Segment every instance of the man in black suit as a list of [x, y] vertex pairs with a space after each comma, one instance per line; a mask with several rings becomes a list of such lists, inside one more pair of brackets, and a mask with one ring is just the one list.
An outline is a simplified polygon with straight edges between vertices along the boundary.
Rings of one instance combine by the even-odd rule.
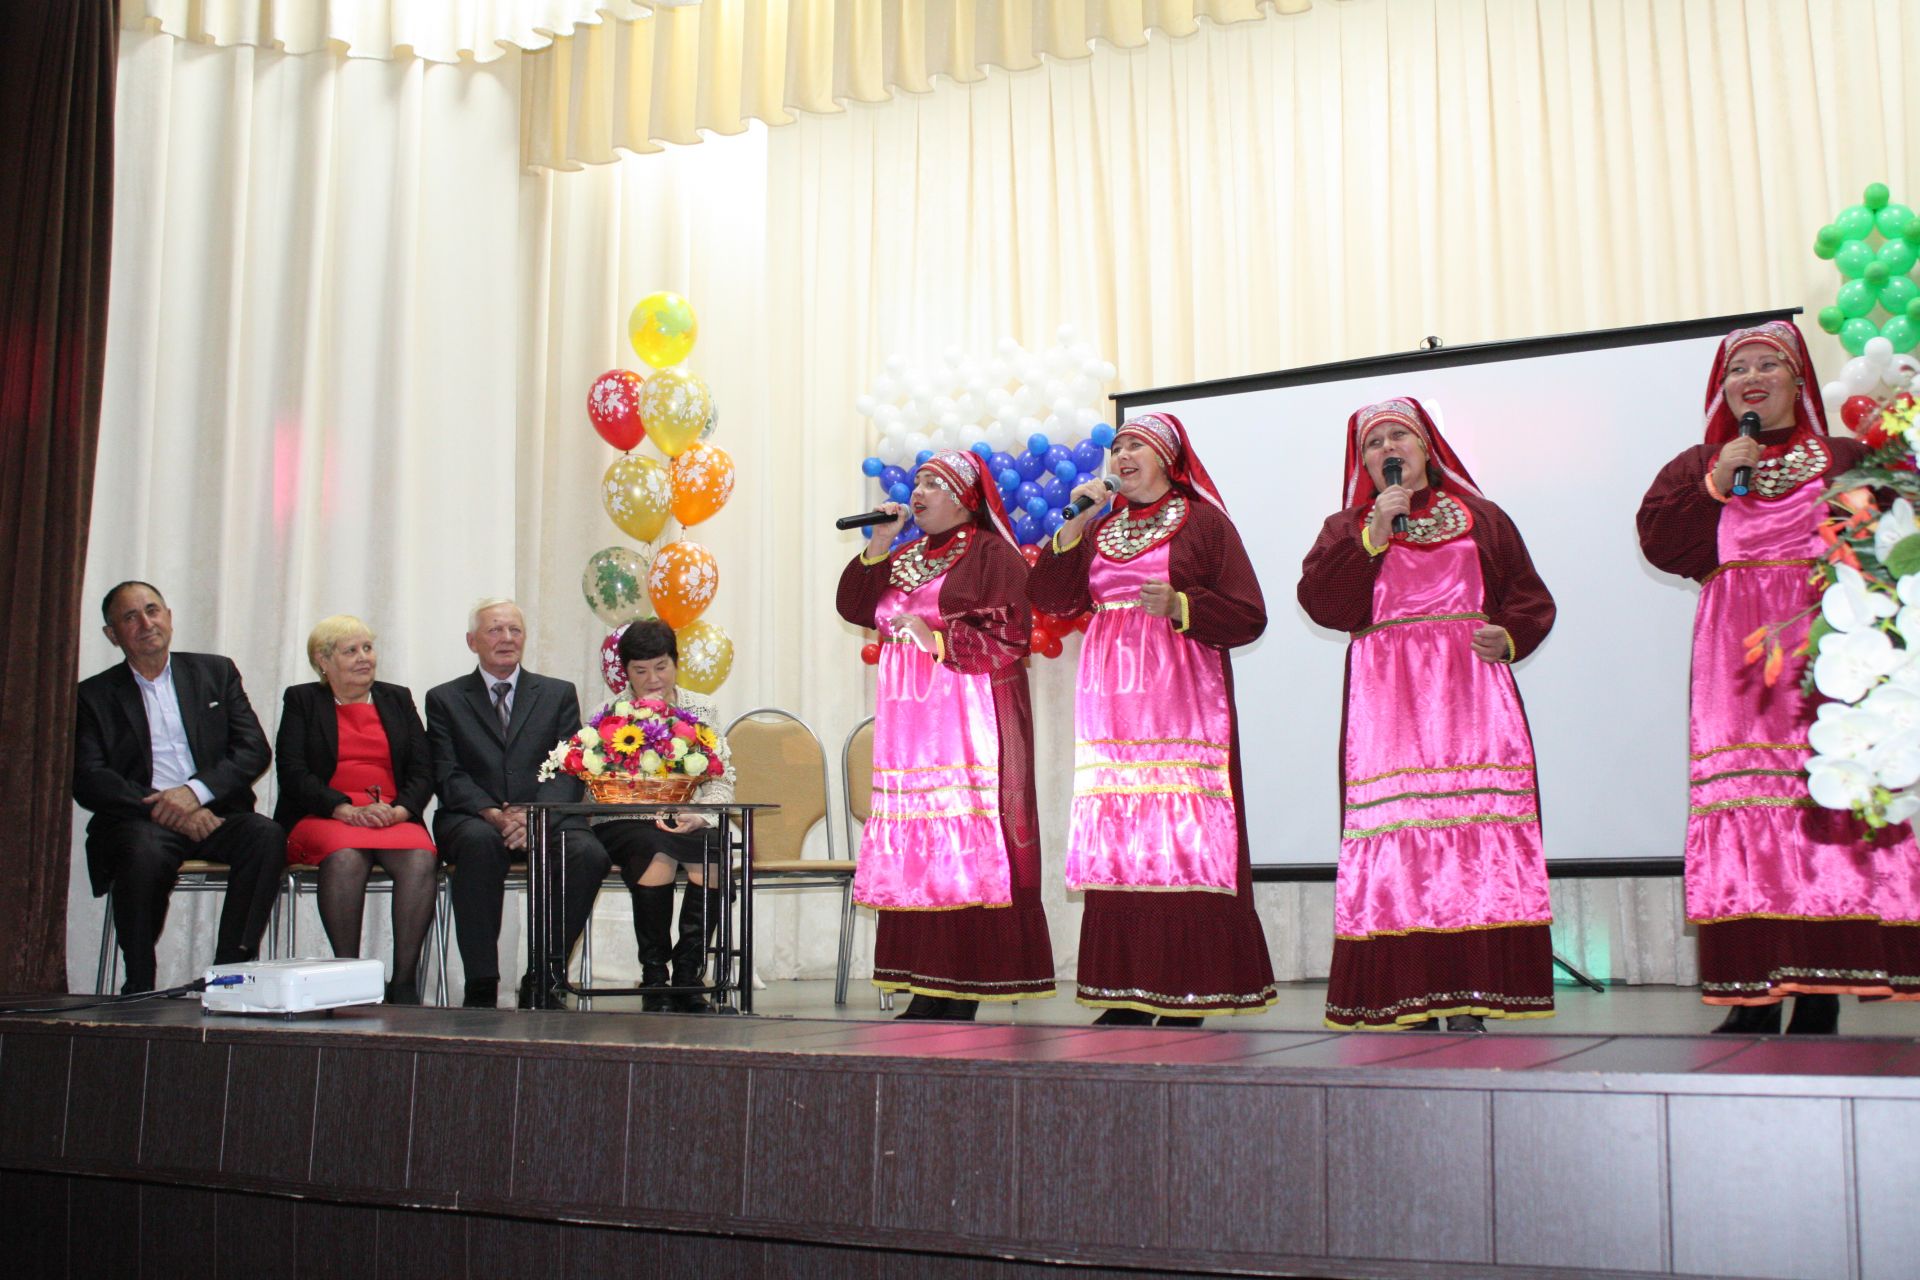
[[102, 603], [106, 635], [127, 660], [79, 683], [74, 773], [74, 798], [92, 813], [85, 845], [94, 895], [113, 889], [114, 920], [126, 967], [125, 993], [152, 990], [156, 979], [155, 947], [181, 863], [190, 856], [227, 864], [230, 870], [213, 959], [217, 965], [256, 958], [285, 863], [285, 838], [277, 824], [255, 812], [253, 786], [272, 756], [233, 661], [222, 656], [171, 652], [171, 613], [156, 588], [136, 580], [114, 586]]
[[[564, 774], [540, 783], [535, 776], [554, 746], [582, 724], [577, 692], [572, 683], [527, 672], [520, 664], [526, 635], [523, 614], [511, 600], [491, 599], [477, 606], [470, 616], [466, 643], [480, 663], [476, 671], [431, 689], [426, 696], [427, 728], [439, 800], [433, 835], [443, 857], [453, 868], [451, 895], [458, 943], [466, 978], [464, 1006], [495, 1007], [498, 996], [498, 936], [502, 917], [505, 879], [510, 862], [527, 854], [529, 835], [524, 805], [533, 802], [578, 802], [583, 791], [578, 779]], [[564, 844], [566, 893], [560, 920], [570, 955], [610, 866], [609, 857], [582, 817], [554, 823], [554, 840]], [[519, 1005], [529, 1006], [535, 975], [531, 967], [520, 983]], [[563, 975], [547, 973], [549, 988]]]

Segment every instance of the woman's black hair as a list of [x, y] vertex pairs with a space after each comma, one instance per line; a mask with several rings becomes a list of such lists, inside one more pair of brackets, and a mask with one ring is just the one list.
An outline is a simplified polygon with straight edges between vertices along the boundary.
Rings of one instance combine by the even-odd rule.
[[623, 668], [630, 662], [651, 660], [663, 656], [671, 657], [677, 666], [678, 656], [677, 639], [672, 629], [659, 619], [645, 619], [631, 622], [622, 634], [618, 647], [619, 660]]

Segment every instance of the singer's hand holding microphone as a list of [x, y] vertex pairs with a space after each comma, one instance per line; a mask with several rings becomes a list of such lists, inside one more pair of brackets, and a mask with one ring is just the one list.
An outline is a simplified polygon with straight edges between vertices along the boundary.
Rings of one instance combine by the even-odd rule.
[[1399, 458], [1389, 457], [1382, 463], [1382, 478], [1387, 484], [1376, 500], [1370, 524], [1370, 540], [1375, 548], [1384, 548], [1393, 534], [1407, 532], [1412, 493], [1401, 484], [1403, 462]]
[[856, 517], [845, 517], [835, 523], [841, 528], [869, 527], [871, 531], [868, 546], [865, 554], [868, 560], [888, 552], [894, 539], [904, 527], [911, 512], [905, 504], [887, 501], [867, 515]]
[[1750, 411], [1741, 416], [1738, 436], [1723, 446], [1715, 465], [1713, 475], [1714, 488], [1723, 496], [1744, 496], [1751, 484], [1752, 470], [1759, 460], [1762, 450], [1758, 437], [1761, 429], [1761, 420], [1757, 413]]
[[1119, 483], [1115, 477], [1110, 475], [1086, 482], [1073, 489], [1070, 502], [1062, 509], [1067, 522], [1062, 526], [1063, 530], [1071, 530], [1069, 541], [1084, 526], [1092, 513], [1104, 505], [1112, 493], [1118, 491]]

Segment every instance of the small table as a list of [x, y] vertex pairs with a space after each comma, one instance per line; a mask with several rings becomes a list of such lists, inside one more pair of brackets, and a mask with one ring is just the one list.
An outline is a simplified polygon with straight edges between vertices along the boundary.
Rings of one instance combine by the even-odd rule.
[[[706, 804], [692, 803], [665, 804], [533, 803], [526, 805], [529, 839], [530, 970], [536, 977], [530, 1003], [536, 1009], [560, 1008], [563, 992], [582, 997], [672, 993], [711, 995], [723, 1012], [752, 1013], [753, 865], [753, 823], [756, 812], [776, 810], [779, 805], [747, 803]], [[571, 985], [563, 922], [557, 929], [548, 896], [556, 892], [562, 905], [566, 898], [564, 843], [568, 832], [552, 830], [553, 821], [575, 816], [649, 819], [677, 813], [697, 813], [717, 817], [722, 847], [718, 859], [711, 858], [711, 843], [702, 856], [702, 880], [722, 889], [719, 937], [702, 945], [714, 961], [711, 985], [680, 988], [582, 988]], [[739, 869], [715, 878], [716, 863]], [[539, 979], [548, 972], [560, 975], [554, 987]], [[558, 854], [557, 871], [549, 872]]]

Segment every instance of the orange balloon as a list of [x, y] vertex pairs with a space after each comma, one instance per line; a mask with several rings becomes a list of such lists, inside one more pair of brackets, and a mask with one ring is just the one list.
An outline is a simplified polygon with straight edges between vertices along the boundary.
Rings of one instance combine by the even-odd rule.
[[717, 593], [719, 578], [716, 560], [710, 551], [696, 543], [676, 540], [656, 553], [647, 581], [649, 596], [658, 617], [674, 630], [679, 631], [697, 619], [709, 606]]
[[735, 466], [729, 454], [717, 446], [695, 443], [671, 461], [672, 513], [684, 526], [696, 525], [718, 512], [730, 498], [735, 482]]

